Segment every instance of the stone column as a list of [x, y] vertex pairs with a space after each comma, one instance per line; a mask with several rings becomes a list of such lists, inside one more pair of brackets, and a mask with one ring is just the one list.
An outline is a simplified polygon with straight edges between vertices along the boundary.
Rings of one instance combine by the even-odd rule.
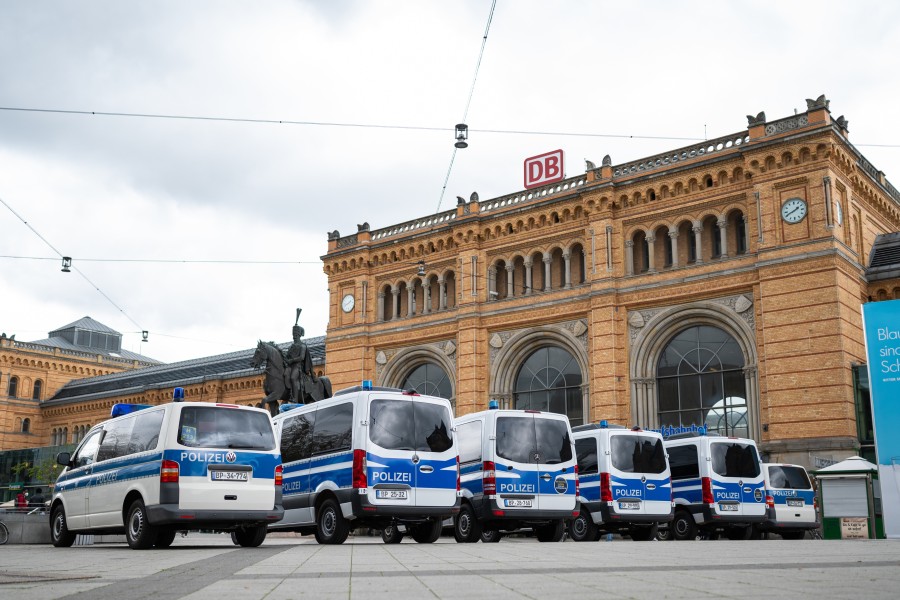
[[563, 253], [565, 265], [564, 272], [564, 286], [567, 290], [572, 287], [571, 282], [571, 254], [569, 250]]
[[385, 293], [382, 291], [378, 293], [378, 297], [377, 302], [378, 300], [377, 316], [376, 321], [381, 322], [384, 320], [384, 311]]
[[625, 243], [625, 267], [626, 275], [634, 275], [634, 267], [633, 248], [634, 244], [633, 240], [627, 240]]
[[399, 298], [400, 292], [399, 287], [391, 289], [391, 292], [393, 296], [393, 303], [394, 301], [393, 310], [393, 318], [400, 318], [400, 307]]
[[551, 266], [552, 256], [543, 256], [544, 270], [544, 291], [551, 291]]
[[407, 317], [412, 317], [415, 313], [415, 305], [414, 307], [415, 299], [415, 289], [414, 284], [408, 284], [407, 288], [408, 302], [407, 313]]
[[442, 277], [438, 280], [439, 284], [439, 310], [446, 310], [447, 306], [447, 302], [446, 283], [445, 279]]
[[513, 278], [514, 272], [514, 264], [507, 264], [505, 268], [507, 275], [507, 297], [512, 298], [514, 294]]
[[701, 236], [703, 229], [702, 225], [698, 224], [695, 224], [692, 229], [694, 233], [696, 250], [695, 255], [695, 262], [698, 264], [703, 262], [702, 238]]
[[424, 303], [422, 314], [429, 314], [431, 311], [431, 288], [430, 281], [426, 281], [423, 287], [423, 305]]
[[720, 243], [721, 252], [720, 253], [720, 258], [728, 258], [727, 247], [727, 220], [723, 218], [719, 220], [718, 219], [717, 224], [719, 229]]
[[525, 270], [525, 294], [527, 295], [531, 294], [533, 290], [532, 283], [532, 277], [533, 259], [530, 258], [524, 262]]
[[673, 230], [668, 233], [670, 240], [671, 249], [672, 257], [672, 267], [678, 267], [678, 239], [679, 235], [677, 229]]
[[655, 263], [655, 235], [651, 235], [646, 237], [647, 242], [648, 262], [648, 272], [656, 272]]

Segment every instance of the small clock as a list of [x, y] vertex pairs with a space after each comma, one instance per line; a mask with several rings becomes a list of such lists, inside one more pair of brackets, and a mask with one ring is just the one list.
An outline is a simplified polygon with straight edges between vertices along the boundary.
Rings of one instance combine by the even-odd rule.
[[835, 220], [837, 225], [842, 225], [843, 216], [842, 211], [842, 207], [840, 202], [834, 202], [835, 214]]
[[352, 311], [355, 305], [355, 298], [353, 294], [346, 294], [343, 298], [341, 302], [341, 307], [344, 312], [348, 313]]
[[781, 215], [784, 221], [791, 224], [798, 223], [804, 219], [807, 213], [807, 204], [803, 199], [794, 197], [787, 200], [782, 206], [781, 211]]

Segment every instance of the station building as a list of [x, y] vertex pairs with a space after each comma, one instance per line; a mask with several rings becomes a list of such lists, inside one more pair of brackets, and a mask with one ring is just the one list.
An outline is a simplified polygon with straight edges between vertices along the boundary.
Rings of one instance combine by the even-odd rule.
[[[460, 199], [455, 209], [375, 230], [364, 222], [352, 236], [331, 232], [323, 264], [329, 280], [331, 314], [326, 342], [327, 372], [336, 390], [371, 378], [379, 385], [412, 388], [450, 398], [458, 415], [485, 409], [492, 398], [504, 406], [566, 413], [574, 425], [602, 420], [671, 432], [704, 426], [712, 433], [754, 437], [767, 459], [819, 467], [857, 453], [867, 441], [867, 387], [860, 303], [900, 297], [898, 241], [887, 234], [900, 230], [900, 192], [850, 143], [847, 119], [832, 116], [827, 98], [807, 100], [807, 112], [769, 121], [764, 113], [749, 118], [747, 130], [616, 166], [608, 156], [574, 177], [488, 200]], [[881, 250], [874, 268], [869, 269], [877, 239]]]

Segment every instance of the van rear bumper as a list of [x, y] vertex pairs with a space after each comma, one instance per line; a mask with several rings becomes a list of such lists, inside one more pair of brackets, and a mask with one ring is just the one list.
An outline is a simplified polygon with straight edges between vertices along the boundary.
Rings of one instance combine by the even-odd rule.
[[670, 508], [669, 512], [665, 513], [637, 514], [617, 513], [610, 509], [608, 502], [592, 502], [582, 503], [582, 507], [586, 508], [593, 518], [595, 523], [599, 524], [624, 523], [664, 523], [671, 522], [674, 517], [674, 509]]
[[747, 525], [751, 524], [762, 523], [766, 518], [765, 514], [755, 516], [753, 515], [742, 515], [738, 514], [734, 515], [717, 513], [707, 505], [691, 505], [690, 509], [698, 525]]
[[[380, 504], [376, 505], [369, 502], [367, 496], [359, 494], [357, 490], [353, 489], [350, 495], [350, 500], [354, 517], [362, 519], [376, 517], [400, 518], [407, 517], [438, 517], [445, 518], [450, 517], [458, 513], [460, 508], [460, 500], [458, 496], [452, 506], [395, 506]], [[347, 501], [341, 497], [341, 502]]]
[[277, 505], [271, 510], [188, 510], [180, 509], [177, 504], [161, 504], [146, 507], [149, 522], [153, 525], [176, 525], [178, 529], [233, 529], [242, 525], [259, 525], [273, 523], [282, 519], [285, 511], [281, 505]]
[[791, 522], [767, 520], [758, 525], [759, 531], [772, 532], [802, 530], [818, 529], [821, 525], [816, 521], [811, 522], [803, 521], [791, 521]]
[[513, 521], [525, 523], [540, 522], [563, 519], [568, 520], [573, 519], [579, 511], [579, 505], [577, 500], [572, 510], [511, 509], [498, 505], [496, 500], [484, 499], [481, 503], [472, 503], [477, 517], [480, 521], [498, 522], [503, 521]]

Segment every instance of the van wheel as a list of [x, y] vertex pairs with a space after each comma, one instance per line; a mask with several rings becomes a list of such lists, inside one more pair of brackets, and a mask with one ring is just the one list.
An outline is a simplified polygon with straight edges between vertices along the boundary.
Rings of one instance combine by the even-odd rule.
[[578, 517], [577, 517], [569, 523], [569, 535], [573, 541], [579, 542], [592, 541], [596, 541], [597, 538], [598, 528], [591, 517], [588, 511], [582, 509]]
[[174, 541], [177, 531], [173, 528], [165, 528], [160, 530], [153, 547], [160, 548], [167, 548], [171, 546]]
[[676, 512], [674, 519], [670, 526], [675, 540], [683, 541], [696, 539], [697, 533], [697, 527], [692, 516], [687, 512], [682, 510]]
[[267, 534], [267, 526], [264, 525], [235, 529], [231, 534], [232, 540], [235, 544], [244, 547], [257, 547], [261, 545], [265, 539]]
[[339, 506], [336, 501], [332, 499], [327, 499], [320, 507], [317, 514], [315, 538], [319, 544], [341, 544], [345, 541], [349, 534], [349, 524], [342, 514]]
[[649, 541], [656, 538], [658, 531], [658, 524], [654, 524], [648, 527], [646, 526], [633, 526], [629, 532], [631, 538], [635, 541]]
[[64, 509], [62, 504], [58, 504], [52, 511], [50, 520], [51, 526], [51, 538], [52, 542], [55, 547], [71, 547], [75, 540], [76, 534], [68, 530], [67, 526], [67, 522]]
[[146, 508], [141, 500], [136, 500], [132, 504], [128, 512], [128, 516], [126, 522], [126, 539], [129, 546], [133, 549], [147, 549], [153, 546], [158, 536], [158, 528], [150, 524], [147, 518]]
[[459, 543], [475, 543], [480, 539], [482, 528], [480, 523], [477, 519], [473, 509], [470, 504], [466, 503], [460, 507], [460, 511], [454, 518], [454, 538]]
[[659, 541], [672, 541], [672, 530], [670, 525], [665, 527], [658, 527], [657, 530], [656, 539]]
[[439, 539], [442, 533], [443, 521], [439, 517], [424, 523], [413, 526], [411, 532], [411, 536], [417, 543], [428, 544], [432, 543]]
[[547, 525], [535, 528], [536, 536], [539, 542], [560, 542], [563, 538], [565, 530], [563, 520], [559, 520]]
[[483, 529], [480, 538], [483, 543], [497, 543], [501, 540], [502, 535], [500, 531], [496, 529]]
[[392, 524], [384, 528], [381, 533], [382, 540], [386, 544], [397, 544], [401, 542], [404, 536], [403, 532], [400, 531], [398, 525]]

